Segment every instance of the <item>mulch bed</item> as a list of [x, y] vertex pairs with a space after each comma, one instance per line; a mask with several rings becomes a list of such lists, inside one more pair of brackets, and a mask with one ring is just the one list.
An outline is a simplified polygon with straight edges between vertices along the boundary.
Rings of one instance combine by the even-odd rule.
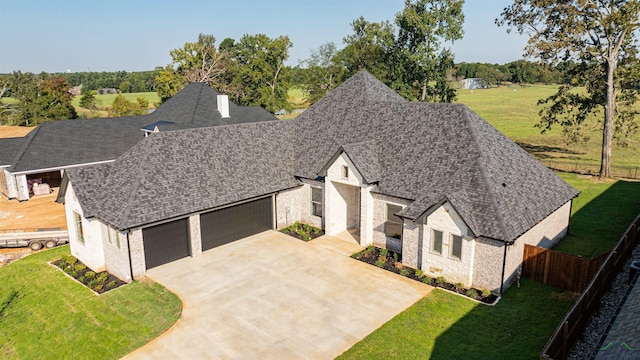
[[94, 272], [79, 260], [70, 255], [66, 255], [62, 258], [54, 261], [51, 263], [56, 266], [69, 275], [96, 293], [101, 294], [127, 284], [115, 276], [105, 271], [101, 272]]
[[487, 304], [493, 304], [498, 297], [492, 293], [487, 296], [483, 295], [482, 290], [471, 288], [463, 288], [447, 282], [440, 278], [436, 279], [416, 273], [416, 269], [405, 266], [401, 263], [401, 255], [397, 253], [373, 246], [370, 246], [362, 251], [352, 255], [352, 258], [384, 269], [420, 282], [436, 287], [448, 290]]
[[[279, 230], [283, 233], [304, 241], [309, 241], [324, 235], [324, 230], [297, 222], [292, 225], [281, 230]], [[306, 225], [307, 229], [304, 229]]]

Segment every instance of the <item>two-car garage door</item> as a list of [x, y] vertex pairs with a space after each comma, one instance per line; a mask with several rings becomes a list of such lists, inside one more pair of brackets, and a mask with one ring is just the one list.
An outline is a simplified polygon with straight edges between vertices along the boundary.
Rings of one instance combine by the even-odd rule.
[[[200, 215], [202, 250], [208, 250], [272, 228], [273, 215], [272, 204], [272, 198], [270, 197], [206, 213]], [[187, 218], [143, 229], [143, 238], [146, 266], [149, 269], [190, 255], [190, 242], [188, 220]]]
[[202, 250], [205, 251], [254, 234], [273, 228], [272, 221], [272, 197], [257, 200], [223, 209], [202, 214], [200, 218], [202, 245]]

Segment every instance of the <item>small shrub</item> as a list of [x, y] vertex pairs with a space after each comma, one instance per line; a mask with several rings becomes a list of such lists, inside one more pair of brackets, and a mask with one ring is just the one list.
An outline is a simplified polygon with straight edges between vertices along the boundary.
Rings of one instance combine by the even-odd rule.
[[482, 296], [486, 298], [490, 296], [491, 295], [491, 291], [487, 289], [482, 289]]
[[464, 289], [465, 287], [463, 283], [459, 282], [454, 285], [456, 288], [457, 289]]
[[314, 227], [313, 227], [312, 231], [314, 235], [316, 235], [320, 232], [320, 228]]
[[103, 289], [103, 285], [102, 284], [98, 284], [93, 287], [92, 288], [93, 291], [100, 293]]
[[106, 289], [110, 289], [116, 286], [116, 282], [115, 281], [111, 281], [106, 284]]
[[416, 269], [415, 271], [415, 275], [419, 278], [421, 279], [425, 276], [423, 271], [420, 269]]
[[398, 262], [398, 253], [394, 252], [393, 254], [393, 258], [395, 262]]
[[[61, 257], [61, 261], [63, 261], [65, 265], [72, 265], [76, 263], [78, 261], [74, 256], [70, 255], [64, 255]], [[64, 266], [62, 263], [61, 266]]]
[[311, 232], [312, 228], [311, 226], [307, 224], [303, 224], [303, 226], [302, 227], [304, 231], [308, 233]]
[[406, 268], [402, 268], [400, 271], [400, 275], [405, 276], [405, 277], [409, 275], [410, 271]]
[[73, 264], [74, 269], [78, 272], [80, 272], [86, 269], [87, 268], [86, 265], [83, 264], [78, 262], [74, 266]]
[[422, 280], [422, 282], [424, 282], [426, 284], [430, 285], [432, 281], [432, 279], [428, 277], [424, 277]]
[[98, 284], [99, 286], [97, 279], [93, 278], [95, 279], [93, 279], [89, 281], [88, 280], [87, 287], [88, 287], [92, 289], [94, 289]]
[[380, 256], [382, 257], [386, 257], [388, 254], [388, 249], [384, 248], [381, 248], [380, 251]]
[[375, 266], [380, 267], [380, 268], [384, 267], [385, 262], [382, 260], [378, 259], [375, 263]]
[[440, 277], [437, 277], [435, 281], [438, 286], [441, 286], [445, 284], [446, 283], [446, 279], [442, 276], [438, 276]]
[[108, 273], [106, 272], [101, 272], [96, 278], [96, 279], [100, 284], [104, 284], [106, 282], [108, 275]]
[[478, 293], [475, 289], [471, 288], [466, 291], [466, 295], [471, 298], [475, 299], [478, 295]]

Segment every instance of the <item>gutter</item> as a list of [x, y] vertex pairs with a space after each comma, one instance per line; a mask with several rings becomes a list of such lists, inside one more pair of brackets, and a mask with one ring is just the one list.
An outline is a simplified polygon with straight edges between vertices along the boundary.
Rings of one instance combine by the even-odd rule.
[[133, 274], [132, 261], [131, 256], [130, 237], [130, 232], [127, 232], [126, 235], [127, 244], [128, 252], [128, 259], [130, 270], [131, 281], [135, 280], [134, 279]]

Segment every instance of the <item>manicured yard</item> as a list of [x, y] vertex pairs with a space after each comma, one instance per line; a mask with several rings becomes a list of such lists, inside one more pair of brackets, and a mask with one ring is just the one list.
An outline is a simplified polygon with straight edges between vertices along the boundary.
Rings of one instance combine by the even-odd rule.
[[70, 359], [75, 358], [98, 359], [118, 359], [156, 337], [173, 324], [181, 313], [181, 302], [175, 295], [159, 285], [151, 282], [136, 282], [106, 293], [98, 297], [85, 287], [71, 280], [58, 270], [46, 263], [69, 253], [69, 246], [39, 252], [0, 268], [0, 359]]
[[575, 295], [561, 290], [523, 279], [520, 288], [514, 285], [506, 291], [505, 295], [497, 305], [493, 307], [478, 304], [459, 296], [437, 289], [408, 309], [391, 320], [343, 354], [339, 359], [515, 359], [533, 359], [538, 357], [540, 351], [555, 328], [575, 299]]
[[573, 202], [569, 235], [560, 241], [554, 248], [556, 250], [585, 257], [592, 258], [609, 251], [613, 248], [629, 225], [640, 212], [640, 182], [606, 180], [567, 173], [556, 173], [582, 193]]

